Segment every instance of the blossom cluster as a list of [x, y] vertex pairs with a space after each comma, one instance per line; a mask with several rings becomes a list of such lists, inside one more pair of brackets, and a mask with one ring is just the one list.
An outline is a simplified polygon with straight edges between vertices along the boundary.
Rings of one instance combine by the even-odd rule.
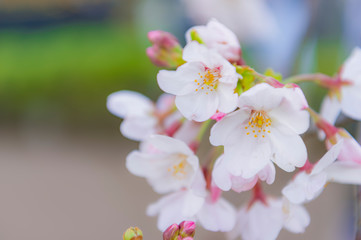
[[[174, 36], [167, 32], [151, 31], [148, 36], [153, 45], [146, 52], [154, 65], [168, 69], [158, 71], [157, 84], [165, 92], [156, 103], [138, 93], [124, 90], [111, 94], [107, 101], [108, 111], [123, 119], [120, 129], [125, 137], [140, 142], [139, 149], [131, 152], [126, 159], [126, 167], [133, 174], [146, 179], [155, 192], [163, 195], [158, 201], [148, 206], [147, 215], [158, 216], [158, 229], [164, 231], [173, 224], [177, 225], [183, 221], [196, 221], [207, 230], [227, 232], [228, 239], [241, 238], [247, 240], [276, 239], [282, 228], [294, 233], [303, 233], [310, 222], [310, 217], [304, 205], [313, 200], [322, 192], [328, 182], [337, 182], [347, 184], [361, 184], [361, 146], [346, 130], [335, 126], [336, 119], [340, 112], [352, 119], [361, 121], [361, 108], [355, 108], [361, 101], [361, 49], [356, 47], [335, 77], [319, 74], [298, 75], [283, 80], [278, 78], [272, 71], [265, 74], [258, 73], [244, 61], [240, 44], [235, 34], [213, 18], [207, 25], [191, 27], [185, 34], [186, 44], [183, 48]], [[307, 132], [310, 127], [310, 116], [323, 137], [328, 151], [317, 161], [308, 158], [307, 149], [301, 135]], [[297, 84], [303, 81], [311, 81], [330, 90], [324, 100], [319, 114], [310, 108], [302, 90]], [[296, 173], [278, 196], [266, 195], [261, 188], [263, 183], [272, 184], [276, 177], [276, 170]], [[252, 198], [238, 209], [222, 196], [222, 192], [231, 190], [240, 193], [252, 190]], [[204, 156], [199, 156], [199, 147], [206, 139], [208, 129], [210, 129], [209, 141], [212, 146]]]

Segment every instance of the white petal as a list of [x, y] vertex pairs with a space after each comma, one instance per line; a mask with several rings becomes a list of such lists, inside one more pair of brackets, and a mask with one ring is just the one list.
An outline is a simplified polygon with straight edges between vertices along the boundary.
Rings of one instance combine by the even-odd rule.
[[335, 162], [325, 170], [325, 171], [327, 175], [328, 181], [336, 182], [344, 184], [350, 184], [361, 185], [361, 165], [356, 164], [352, 163], [340, 162]]
[[235, 225], [236, 221], [236, 211], [234, 207], [228, 202], [221, 198], [215, 203], [208, 201], [207, 200], [197, 215], [197, 217], [202, 225], [206, 230], [213, 231], [219, 231], [226, 232], [232, 230]]
[[[178, 224], [182, 221], [187, 220], [191, 221], [195, 221], [195, 217], [194, 214], [189, 215], [185, 215], [183, 209], [188, 207], [189, 201], [187, 200], [189, 192], [185, 191], [181, 191], [168, 195], [162, 198], [155, 203], [148, 206], [147, 211], [147, 215], [152, 216], [159, 215], [158, 219], [157, 226], [160, 231], [163, 231], [172, 224], [174, 223]], [[199, 211], [200, 206], [193, 206], [199, 208], [195, 211]], [[197, 200], [194, 204], [198, 204]]]
[[191, 156], [194, 155], [193, 151], [182, 141], [174, 138], [162, 135], [151, 135], [146, 141], [151, 143], [156, 149], [164, 153], [179, 153]]
[[[285, 186], [282, 190], [282, 193], [289, 201], [293, 203], [298, 204], [305, 202], [306, 198], [305, 189], [303, 188], [307, 188], [305, 186], [301, 186], [293, 181], [290, 182], [290, 183]], [[300, 175], [296, 176], [299, 177], [299, 176]]]
[[228, 171], [227, 171], [223, 162], [223, 155], [217, 159], [213, 168], [212, 174], [212, 178], [214, 182], [221, 190], [225, 191], [229, 191], [231, 188], [232, 184], [231, 180], [231, 176]]
[[224, 150], [224, 160], [226, 163], [226, 167], [229, 172], [233, 175], [237, 176], [241, 176], [244, 178], [252, 178], [268, 164], [271, 158], [271, 148], [270, 144], [267, 139], [259, 139], [252, 136], [247, 136], [243, 130], [236, 132], [238, 139], [234, 140], [235, 144], [229, 145], [225, 145]]
[[275, 200], [268, 200], [269, 206], [265, 206], [262, 202], [256, 202], [252, 205], [250, 209], [241, 211], [238, 217], [239, 222], [236, 227], [238, 227], [242, 237], [245, 240], [275, 240], [283, 226], [283, 216], [281, 206], [281, 201]]
[[150, 114], [154, 111], [154, 106], [151, 100], [139, 93], [131, 91], [124, 90], [122, 91], [114, 92], [108, 96], [107, 101], [107, 107], [110, 112], [115, 115], [121, 118], [131, 115], [142, 116]]
[[221, 66], [229, 64], [230, 66], [230, 63], [219, 54], [215, 51], [209, 49], [203, 45], [195, 41], [192, 41], [185, 46], [183, 52], [183, 59], [187, 62], [199, 62], [210, 68], [218, 67]]
[[322, 172], [322, 173], [311, 175], [304, 172], [300, 172], [287, 186], [283, 188], [282, 193], [290, 202], [297, 204], [305, 203], [306, 201], [310, 201], [316, 198], [323, 190], [327, 180], [326, 174]]
[[[361, 164], [361, 146], [350, 134], [349, 137], [343, 137], [343, 145], [340, 153], [338, 157], [339, 160], [342, 161], [349, 162], [353, 162], [359, 164]], [[346, 132], [349, 134], [347, 131]]]
[[333, 124], [335, 123], [337, 118], [340, 113], [341, 109], [341, 105], [339, 101], [338, 101], [336, 97], [330, 98], [329, 96], [325, 96], [325, 97], [322, 102], [320, 111], [320, 115], [328, 122], [331, 124]]
[[174, 138], [179, 139], [189, 145], [197, 136], [200, 128], [202, 124], [194, 121], [186, 120], [185, 121], [182, 125], [173, 136]]
[[165, 155], [158, 154], [155, 158], [154, 155], [153, 155], [137, 151], [133, 151], [127, 156], [126, 161], [126, 168], [133, 174], [137, 176], [144, 177], [157, 177], [163, 175], [162, 171], [161, 166], [167, 167], [169, 164], [167, 160]]
[[272, 146], [272, 151], [274, 152], [272, 160], [281, 168], [286, 171], [289, 172], [293, 171], [296, 167], [302, 167], [305, 163], [307, 159], [307, 151], [304, 143], [301, 137], [291, 131], [287, 131], [287, 129], [282, 129], [278, 126], [276, 126], [271, 128], [271, 133], [268, 135], [270, 139]]
[[360, 67], [361, 61], [361, 48], [357, 47], [353, 49], [353, 50], [349, 57], [347, 58], [343, 66], [342, 72], [341, 75], [342, 79], [350, 81], [355, 82], [355, 81], [354, 77], [357, 76], [361, 75], [361, 71]]
[[280, 105], [281, 102], [284, 96], [284, 91], [281, 91], [283, 90], [278, 88], [278, 89], [273, 87], [268, 84], [264, 83], [260, 83], [262, 84], [258, 84], [240, 95], [238, 106], [241, 108], [244, 107], [251, 107], [252, 109], [259, 110], [264, 110], [269, 111], [267, 110], [273, 109]]
[[190, 120], [194, 120], [200, 122], [208, 120], [211, 116], [215, 114], [219, 104], [219, 100], [215, 92], [210, 92], [206, 95], [203, 91], [198, 93], [192, 93], [187, 95], [181, 96], [177, 96], [175, 101], [176, 105], [179, 110], [186, 118]]
[[256, 184], [258, 180], [257, 176], [251, 177], [253, 178], [246, 179], [241, 176], [234, 176], [229, 173], [223, 160], [223, 154], [222, 156], [218, 158], [213, 169], [212, 176], [212, 178], [214, 182], [218, 187], [224, 191], [228, 191], [231, 189], [237, 192], [247, 191], [253, 188], [255, 184]]
[[217, 92], [219, 99], [219, 105], [218, 109], [219, 111], [224, 113], [228, 113], [232, 111], [237, 107], [238, 95], [235, 93], [234, 92], [235, 86], [233, 86], [229, 84], [221, 84], [221, 83], [218, 85]]
[[275, 178], [275, 174], [276, 172], [274, 164], [272, 162], [268, 162], [270, 163], [263, 169], [258, 173], [258, 176], [260, 180], [268, 182], [266, 183], [268, 184], [272, 184], [274, 182]]
[[205, 197], [207, 193], [206, 188], [206, 182], [204, 176], [204, 175], [201, 169], [199, 168], [196, 172], [194, 177], [193, 182], [190, 187], [190, 189], [193, 193], [194, 194], [200, 196]]
[[174, 105], [175, 98], [174, 96], [170, 94], [165, 94], [160, 95], [156, 103], [156, 109], [161, 112], [165, 112], [170, 110]]
[[243, 122], [249, 119], [250, 115], [251, 114], [247, 111], [243, 110], [238, 110], [234, 112], [227, 115], [220, 121], [215, 124], [214, 125], [211, 130], [210, 139], [209, 139], [211, 144], [215, 146], [224, 145], [226, 142], [229, 136], [236, 131], [242, 128]]
[[[347, 116], [351, 118], [356, 120], [361, 121], [361, 106], [360, 108], [361, 102], [361, 93], [360, 95], [361, 89], [361, 82], [360, 85], [356, 86], [347, 86], [343, 88], [342, 89], [342, 98], [341, 105], [343, 113]], [[360, 74], [360, 80], [361, 78], [361, 72]]]
[[199, 212], [203, 205], [205, 201], [205, 197], [194, 194], [193, 191], [187, 191], [187, 194], [185, 195], [184, 202], [182, 208], [179, 209], [182, 215], [185, 216], [190, 217], [195, 215]]
[[131, 140], [140, 141], [145, 139], [151, 135], [157, 132], [156, 126], [158, 122], [158, 121], [155, 117], [147, 116], [128, 116], [130, 117], [126, 117], [120, 126], [120, 130], [123, 135]]
[[273, 120], [277, 119], [277, 121], [288, 127], [298, 134], [302, 134], [308, 129], [310, 120], [309, 117], [309, 113], [305, 110], [304, 110], [307, 105], [307, 101], [305, 104], [304, 96], [302, 92], [299, 88], [284, 88], [282, 89], [284, 96], [279, 106], [273, 109], [268, 112], [269, 117]]
[[253, 188], [257, 182], [258, 180], [258, 176], [256, 176], [246, 179], [241, 176], [231, 176], [232, 184], [232, 190], [239, 192], [247, 191]]
[[311, 172], [311, 175], [317, 174], [319, 173], [332, 164], [337, 158], [343, 146], [343, 140], [340, 140], [336, 143], [338, 144], [333, 145], [328, 151], [314, 166]]
[[288, 212], [286, 215], [284, 226], [287, 230], [293, 233], [302, 233], [304, 232], [306, 227], [310, 224], [310, 218], [309, 214], [305, 208], [303, 206], [299, 205], [290, 204], [288, 208]]
[[186, 63], [181, 66], [175, 71], [162, 70], [158, 72], [157, 78], [158, 84], [161, 89], [166, 92], [176, 95], [184, 95], [189, 93], [194, 92], [197, 87], [194, 82], [199, 76], [198, 74], [204, 72], [204, 67], [201, 63], [197, 62], [190, 63]]

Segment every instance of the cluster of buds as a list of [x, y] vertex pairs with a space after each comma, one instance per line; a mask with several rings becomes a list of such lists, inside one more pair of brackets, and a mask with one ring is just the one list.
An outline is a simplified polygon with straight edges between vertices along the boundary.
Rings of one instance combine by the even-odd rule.
[[191, 221], [184, 221], [179, 224], [173, 224], [166, 229], [163, 234], [163, 240], [193, 240], [193, 238], [195, 234], [195, 223]]
[[[235, 34], [213, 18], [206, 26], [194, 26], [185, 33], [186, 45], [182, 48], [176, 38], [169, 33], [158, 31], [150, 32], [148, 36], [153, 46], [147, 49], [147, 53], [153, 63], [169, 70], [160, 70], [157, 76], [158, 85], [165, 93], [155, 103], [141, 94], [124, 90], [111, 94], [108, 98], [107, 107], [111, 113], [124, 119], [120, 129], [123, 135], [133, 140], [141, 141], [139, 149], [131, 152], [126, 158], [126, 167], [133, 174], [146, 179], [155, 192], [165, 195], [147, 208], [148, 216], [158, 216], [157, 228], [162, 231], [164, 240], [193, 239], [195, 220], [206, 230], [227, 232], [230, 239], [242, 238], [248, 240], [275, 240], [282, 228], [294, 233], [303, 233], [310, 222], [310, 217], [304, 205], [313, 200], [321, 193], [329, 181], [347, 184], [361, 184], [361, 146], [347, 131], [334, 125], [340, 112], [355, 120], [361, 120], [361, 108], [353, 108], [361, 104], [361, 50], [357, 47], [334, 78], [320, 73], [295, 76], [285, 79], [271, 70], [261, 74], [246, 64], [242, 56], [241, 46]], [[327, 151], [322, 158], [315, 162], [309, 160], [306, 146], [301, 135], [309, 130], [310, 116], [321, 133], [325, 135]], [[325, 98], [320, 115], [310, 108], [302, 89], [296, 84], [303, 81], [312, 81], [320, 86], [330, 88], [330, 93]], [[261, 183], [273, 184], [276, 177], [276, 168], [295, 173], [290, 182], [282, 189], [282, 196], [276, 197], [264, 194]], [[235, 206], [222, 197], [222, 192], [231, 190], [240, 193], [251, 190], [252, 198], [237, 210]], [[204, 156], [198, 156], [205, 151], [198, 151], [210, 128], [209, 142], [212, 146]]]

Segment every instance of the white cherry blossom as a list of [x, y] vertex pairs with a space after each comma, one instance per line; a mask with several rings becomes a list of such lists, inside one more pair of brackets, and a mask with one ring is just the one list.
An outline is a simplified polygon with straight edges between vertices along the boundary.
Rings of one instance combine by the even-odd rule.
[[186, 63], [178, 67], [176, 71], [161, 70], [157, 77], [158, 83], [161, 89], [168, 93], [176, 95], [175, 103], [180, 112], [188, 119], [194, 120], [199, 122], [207, 120], [218, 111], [225, 113], [233, 111], [236, 107], [238, 95], [233, 91], [236, 87], [239, 76], [236, 72], [236, 68], [214, 50], [207, 49], [204, 45], [199, 44], [198, 42], [193, 41], [185, 46], [183, 53], [183, 57]]
[[304, 203], [312, 200], [320, 194], [324, 188], [326, 184], [328, 179], [327, 174], [325, 170], [335, 162], [340, 152], [343, 145], [343, 141], [340, 141], [329, 150], [315, 165], [311, 166], [311, 170], [309, 171], [306, 169], [298, 173], [292, 181], [288, 185], [283, 188], [282, 193], [289, 201], [293, 203], [298, 204]]
[[341, 70], [338, 81], [342, 81], [346, 83], [345, 85], [341, 83], [339, 91], [340, 91], [340, 99], [337, 98], [337, 93], [332, 96], [326, 96], [321, 106], [321, 116], [325, 119], [332, 124], [334, 124], [338, 116], [341, 111], [347, 116], [353, 119], [357, 120], [361, 120], [361, 107], [354, 107], [361, 104], [361, 62], [361, 48], [357, 47], [352, 52], [349, 58], [345, 62]]
[[267, 204], [260, 201], [256, 201], [250, 206], [245, 206], [241, 208], [238, 214], [237, 223], [234, 229], [228, 235], [228, 239], [234, 240], [239, 236], [241, 236], [243, 240], [276, 240], [282, 228], [284, 228], [293, 233], [299, 233], [303, 232], [310, 222], [309, 214], [303, 206], [289, 203], [288, 201], [281, 198], [277, 199], [267, 198]]
[[179, 115], [175, 114], [168, 115], [164, 120], [161, 115], [165, 114], [172, 109], [174, 102], [174, 97], [168, 94], [162, 94], [155, 105], [150, 99], [139, 93], [126, 90], [121, 91], [115, 92], [109, 95], [107, 99], [107, 109], [114, 115], [124, 119], [120, 127], [121, 133], [128, 138], [137, 141], [143, 140], [150, 135], [156, 133], [164, 132], [165, 128], [169, 127], [175, 120], [179, 119]]
[[[338, 129], [337, 133], [333, 136], [333, 137], [336, 142], [337, 143], [341, 141], [343, 142], [342, 148], [338, 158], [341, 161], [345, 162], [349, 162], [361, 165], [361, 147], [359, 143], [344, 129]], [[330, 140], [327, 137], [326, 142], [326, 146], [329, 150], [333, 145]]]
[[305, 132], [309, 126], [309, 116], [308, 112], [304, 110], [308, 105], [300, 88], [274, 88], [264, 82], [255, 86], [241, 95], [239, 101], [238, 105], [240, 109], [228, 115], [214, 125], [211, 130], [210, 140], [211, 144], [215, 146], [224, 145], [224, 155], [223, 160], [227, 171], [234, 176], [241, 176], [246, 179], [252, 178], [268, 165], [272, 161], [285, 171], [291, 172], [297, 167], [302, 167], [306, 161], [307, 157], [307, 153], [305, 145], [302, 139], [299, 135]]
[[134, 150], [127, 156], [126, 163], [126, 167], [132, 174], [146, 178], [155, 191], [159, 193], [166, 193], [172, 191], [178, 190], [184, 187], [191, 187], [191, 186], [200, 170], [198, 158], [188, 146], [183, 142], [177, 139], [161, 135], [153, 135], [149, 137], [141, 144], [140, 151]]
[[216, 20], [212, 19], [206, 24], [208, 25], [195, 26], [189, 29], [186, 33], [186, 39], [188, 43], [191, 42], [191, 32], [196, 31], [199, 36], [208, 48], [216, 50], [220, 54], [229, 61], [233, 62], [237, 62], [241, 57], [241, 47], [236, 35], [222, 24]]
[[[147, 210], [147, 215], [152, 216], [158, 215], [158, 227], [162, 232], [165, 228], [174, 223], [179, 223], [184, 220], [199, 221], [204, 228], [210, 231], [219, 231], [226, 232], [231, 230], [234, 228], [236, 221], [236, 209], [227, 201], [221, 197], [213, 198], [209, 192], [205, 195], [201, 195], [190, 189], [183, 189], [165, 196], [156, 202], [150, 205]], [[203, 181], [199, 178], [197, 184], [205, 190], [205, 182], [203, 177]]]
[[228, 191], [231, 189], [237, 192], [248, 191], [254, 187], [258, 180], [265, 181], [269, 184], [273, 183], [275, 179], [275, 170], [274, 163], [270, 162], [261, 170], [253, 177], [246, 179], [241, 176], [237, 176], [233, 175], [227, 170], [222, 154], [216, 161], [213, 169], [212, 176], [215, 183], [218, 187], [224, 191]]
[[183, 189], [165, 196], [156, 202], [148, 206], [147, 211], [148, 216], [158, 216], [157, 226], [159, 230], [163, 232], [166, 228], [175, 223], [178, 224], [183, 221], [196, 221], [196, 215], [202, 207], [205, 201], [205, 197], [196, 194], [192, 191], [188, 189]]

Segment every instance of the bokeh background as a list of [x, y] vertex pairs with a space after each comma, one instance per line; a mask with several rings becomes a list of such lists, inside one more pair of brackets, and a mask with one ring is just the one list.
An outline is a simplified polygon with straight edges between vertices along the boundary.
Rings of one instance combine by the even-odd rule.
[[[146, 239], [161, 239], [161, 234], [156, 228], [156, 219], [145, 215], [146, 206], [159, 198], [143, 180], [132, 175], [126, 171], [124, 164], [126, 154], [137, 147], [137, 143], [126, 139], [119, 132], [120, 120], [106, 111], [106, 96], [115, 91], [126, 89], [138, 91], [153, 99], [162, 94], [156, 83], [156, 74], [159, 69], [153, 66], [145, 55], [145, 49], [150, 45], [146, 36], [148, 31], [158, 29], [170, 31], [184, 44], [184, 32], [193, 24], [205, 24], [210, 18], [215, 17], [236, 32], [242, 44], [243, 53], [248, 64], [261, 72], [270, 67], [286, 76], [308, 72], [322, 72], [333, 76], [353, 47], [361, 45], [361, 0], [355, 0], [118, 0], [1, 0], [0, 5], [0, 229], [0, 240], [111, 240], [122, 239], [122, 233], [129, 225], [142, 228]], [[294, 235], [282, 230], [279, 239], [352, 239], [353, 223], [353, 187], [330, 184], [319, 198], [306, 205], [311, 215], [311, 224], [304, 235]], [[324, 146], [312, 134], [305, 137], [311, 159], [316, 160], [325, 152]], [[307, 96], [312, 106], [317, 110], [325, 91], [306, 83]], [[290, 176], [279, 171], [276, 183], [265, 190], [279, 196], [282, 187]], [[249, 199], [248, 194], [227, 193], [226, 197], [238, 207]], [[224, 239], [224, 235], [205, 232], [200, 226], [197, 230], [198, 239]], [[350, 130], [355, 126], [348, 124]]]

